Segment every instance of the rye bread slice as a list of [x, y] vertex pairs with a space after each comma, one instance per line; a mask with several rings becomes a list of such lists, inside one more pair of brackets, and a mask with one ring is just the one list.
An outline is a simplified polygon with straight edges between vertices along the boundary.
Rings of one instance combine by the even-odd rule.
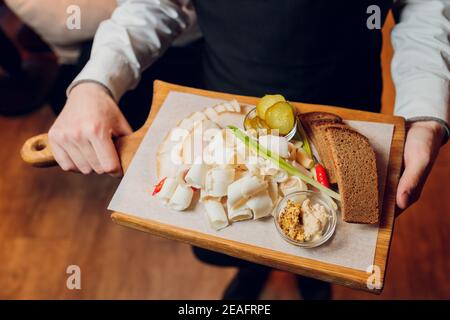
[[330, 183], [333, 184], [337, 183], [337, 180], [334, 167], [331, 156], [329, 150], [329, 144], [326, 140], [325, 132], [321, 129], [318, 129], [326, 125], [331, 124], [337, 124], [342, 123], [342, 118], [334, 114], [325, 112], [308, 112], [300, 115], [300, 119], [310, 140], [314, 145], [318, 152], [324, 166], [327, 172], [328, 178]]
[[326, 168], [329, 181], [332, 184], [337, 184], [337, 179], [336, 170], [331, 151], [330, 147], [330, 143], [327, 138], [325, 129], [330, 126], [337, 126], [347, 128], [349, 127], [344, 123], [340, 123], [335, 120], [316, 120], [309, 123], [316, 140], [315, 146], [319, 154], [323, 164]]
[[379, 203], [378, 178], [375, 154], [367, 138], [349, 127], [328, 125], [324, 130], [331, 147], [331, 152], [335, 166], [339, 190], [341, 197], [341, 209], [343, 220], [352, 223], [373, 224], [379, 221], [380, 206]]

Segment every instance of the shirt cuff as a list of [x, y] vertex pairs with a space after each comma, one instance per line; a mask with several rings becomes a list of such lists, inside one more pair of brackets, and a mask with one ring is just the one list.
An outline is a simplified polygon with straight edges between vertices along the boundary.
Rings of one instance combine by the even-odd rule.
[[405, 83], [398, 84], [396, 87], [396, 102], [394, 114], [403, 117], [409, 122], [434, 120], [438, 122], [443, 126], [446, 133], [446, 137], [443, 141], [447, 141], [450, 132], [449, 127], [449, 109], [450, 105], [449, 94], [449, 81], [438, 77], [433, 77], [421, 76], [420, 78], [412, 79]]
[[448, 142], [450, 135], [450, 129], [448, 123], [442, 120], [442, 119], [431, 117], [415, 117], [407, 119], [407, 122], [411, 123], [415, 122], [424, 121], [435, 121], [439, 123], [443, 129], [444, 131], [444, 136], [442, 141], [442, 145], [446, 144]]
[[93, 54], [83, 69], [69, 86], [67, 89], [66, 94], [68, 95], [73, 88], [77, 85], [84, 82], [93, 82], [102, 85], [110, 94], [115, 101], [118, 102], [125, 92], [132, 88], [137, 82], [139, 78], [139, 74], [136, 74], [130, 66], [128, 61], [119, 53], [113, 51], [103, 52], [105, 51], [100, 51]]
[[418, 117], [432, 117], [440, 119], [448, 124], [449, 114], [449, 82], [446, 80], [438, 77], [422, 75], [422, 76], [406, 81], [408, 82], [397, 83], [396, 88], [396, 101], [394, 113], [396, 115], [402, 116], [407, 119]]

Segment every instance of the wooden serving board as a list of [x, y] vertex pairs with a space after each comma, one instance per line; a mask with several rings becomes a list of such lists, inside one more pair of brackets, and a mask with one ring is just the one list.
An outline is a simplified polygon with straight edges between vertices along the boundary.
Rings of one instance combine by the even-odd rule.
[[[301, 112], [318, 111], [325, 111], [334, 113], [347, 120], [358, 120], [394, 124], [394, 130], [390, 153], [387, 177], [375, 254], [373, 265], [379, 267], [380, 287], [370, 290], [367, 286], [367, 281], [370, 274], [363, 271], [283, 253], [206, 234], [165, 224], [155, 221], [138, 218], [118, 212], [113, 212], [111, 216], [112, 220], [119, 224], [139, 230], [171, 239], [181, 241], [194, 245], [279, 269], [375, 293], [380, 293], [383, 288], [391, 238], [394, 223], [396, 190], [400, 175], [402, 164], [403, 149], [405, 137], [405, 122], [403, 118], [394, 116], [322, 105], [314, 105], [295, 102], [291, 103]], [[138, 147], [170, 91], [175, 91], [194, 94], [219, 99], [229, 100], [236, 99], [242, 103], [255, 105], [259, 98], [228, 94], [191, 88], [167, 83], [156, 80], [154, 84], [154, 91], [151, 111], [148, 118], [142, 128], [128, 136], [117, 139], [116, 146], [125, 172]], [[22, 157], [26, 162], [38, 167], [52, 166], [56, 164], [48, 144], [47, 136], [43, 134], [29, 139], [25, 143], [21, 152]]]

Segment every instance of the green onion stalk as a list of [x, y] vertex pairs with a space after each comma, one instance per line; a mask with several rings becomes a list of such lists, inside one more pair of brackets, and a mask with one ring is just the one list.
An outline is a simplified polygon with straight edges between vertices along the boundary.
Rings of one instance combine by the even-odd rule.
[[297, 121], [297, 126], [298, 130], [300, 133], [303, 144], [303, 148], [307, 154], [310, 158], [313, 158], [312, 150], [309, 143], [307, 135], [299, 118]]

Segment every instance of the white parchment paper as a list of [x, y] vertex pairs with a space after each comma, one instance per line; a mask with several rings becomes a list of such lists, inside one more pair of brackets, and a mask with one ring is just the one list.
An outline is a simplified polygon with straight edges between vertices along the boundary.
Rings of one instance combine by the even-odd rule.
[[[146, 134], [133, 159], [110, 204], [108, 209], [126, 214], [204, 233], [257, 246], [275, 250], [289, 254], [360, 270], [364, 270], [373, 263], [378, 232], [378, 227], [373, 225], [362, 225], [350, 224], [343, 222], [339, 219], [335, 234], [329, 242], [317, 248], [311, 249], [303, 249], [289, 244], [283, 240], [277, 232], [272, 218], [264, 220], [256, 220], [238, 222], [220, 231], [215, 231], [209, 226], [201, 205], [196, 205], [193, 210], [182, 212], [172, 211], [164, 206], [157, 198], [151, 196], [151, 191], [157, 182], [155, 162], [155, 158], [158, 146], [171, 128], [176, 126], [178, 122], [195, 111], [200, 111], [207, 107], [215, 105], [223, 101], [200, 96], [172, 91], [168, 95], [151, 127]], [[380, 192], [383, 193], [394, 126], [389, 124], [355, 121], [346, 122], [369, 139], [376, 152], [380, 186]]]

